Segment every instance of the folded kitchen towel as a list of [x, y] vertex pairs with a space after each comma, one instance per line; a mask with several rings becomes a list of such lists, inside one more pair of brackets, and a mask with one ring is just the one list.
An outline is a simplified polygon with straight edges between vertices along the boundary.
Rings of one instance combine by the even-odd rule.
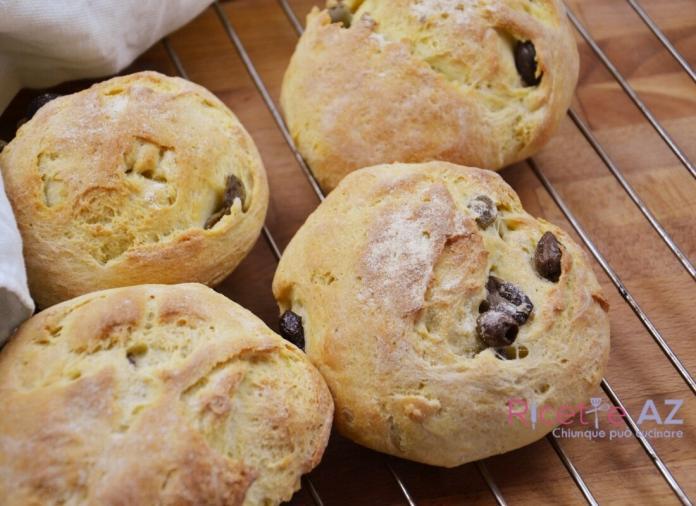
[[0, 176], [0, 346], [2, 346], [13, 330], [33, 313], [34, 305], [28, 290], [24, 263], [22, 255], [22, 243], [11, 208], [5, 194], [2, 178]]
[[47, 87], [71, 79], [100, 77], [118, 72], [128, 65], [141, 53], [168, 33], [180, 27], [201, 12], [212, 0], [0, 0], [0, 111], [2, 111], [21, 87]]
[[[107, 76], [120, 71], [132, 62], [136, 57], [166, 34], [182, 26], [202, 11], [213, 0], [0, 0], [0, 113], [22, 87], [48, 87], [67, 80]], [[0, 178], [0, 347], [5, 342], [13, 330], [33, 313], [34, 305], [28, 290], [20, 236]]]

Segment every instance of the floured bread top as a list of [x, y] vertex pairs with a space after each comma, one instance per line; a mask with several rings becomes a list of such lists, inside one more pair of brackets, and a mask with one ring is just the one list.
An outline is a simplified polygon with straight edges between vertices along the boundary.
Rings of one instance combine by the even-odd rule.
[[546, 142], [570, 103], [578, 72], [578, 52], [561, 4], [557, 1], [489, 0], [464, 1], [450, 0], [351, 0], [343, 2], [329, 2], [329, 11], [312, 11], [283, 82], [282, 103], [292, 135], [325, 189], [332, 189], [349, 171], [379, 163], [428, 161], [435, 158], [494, 170], [532, 154]]
[[526, 214], [513, 190], [495, 173], [439, 162], [420, 164], [370, 167], [347, 176], [305, 223], [285, 251], [274, 280], [274, 293], [282, 311], [290, 310], [302, 317], [307, 353], [325, 377], [336, 401], [336, 425], [343, 434], [373, 449], [435, 465], [453, 466], [520, 447], [542, 436], [554, 426], [527, 427], [507, 424], [507, 401], [518, 398], [553, 408], [585, 402], [601, 380], [609, 349], [608, 307], [583, 251], [562, 229]]
[[44, 311], [25, 323], [0, 355], [0, 493], [3, 505], [161, 504], [166, 505], [245, 505], [276, 504], [288, 500], [300, 486], [300, 477], [319, 463], [329, 436], [333, 411], [330, 395], [324, 381], [302, 352], [272, 332], [254, 315], [204, 286], [191, 284], [174, 286], [148, 285], [93, 293]]

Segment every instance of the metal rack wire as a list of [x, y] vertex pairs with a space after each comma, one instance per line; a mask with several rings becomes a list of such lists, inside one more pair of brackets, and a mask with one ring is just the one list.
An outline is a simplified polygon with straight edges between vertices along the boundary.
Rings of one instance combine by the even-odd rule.
[[[532, 171], [621, 295], [692, 392], [696, 394], [696, 383], [690, 373], [669, 346], [664, 338], [633, 297], [552, 184], [532, 158], [526, 161]], [[224, 10], [215, 1], [213, 8], [228, 36], [303, 173], [308, 180], [319, 201], [325, 197], [310, 169], [294, 145], [292, 138], [279, 110], [235, 29]], [[569, 117], [655, 231], [693, 279], [696, 279], [696, 269], [637, 193], [590, 129], [574, 110], [569, 110]], [[678, 159], [695, 178], [696, 172], [692, 163], [610, 60], [569, 8], [568, 15], [572, 23], [589, 46]], [[603, 378], [601, 387], [613, 405], [622, 410], [626, 424], [680, 502], [685, 505], [692, 505], [691, 501], [646, 437], [641, 432], [619, 397], [607, 381]], [[561, 446], [558, 439], [550, 434], [546, 438], [589, 505], [598, 504], [578, 470]], [[694, 72], [683, 57], [642, 8], [636, 0], [626, 0], [669, 52], [695, 82]], [[506, 504], [503, 494], [483, 461], [474, 463], [497, 503], [502, 506]], [[389, 462], [385, 459], [385, 464], [407, 503], [412, 506], [416, 504], [404, 481]], [[297, 34], [302, 35], [302, 26], [287, 0], [277, 0]], [[185, 68], [166, 37], [163, 44], [180, 76], [187, 77]], [[268, 227], [264, 226], [263, 233], [276, 260], [280, 259], [281, 252]], [[305, 477], [305, 483], [314, 502], [319, 506], [324, 504], [310, 477]]]
[[640, 98], [624, 76], [620, 72], [593, 38], [589, 32], [570, 9], [568, 9], [568, 16], [571, 22], [595, 54], [611, 74], [640, 111], [663, 140], [692, 175], [696, 178], [696, 169], [693, 164], [672, 138], [667, 131], [659, 122], [652, 112]]
[[687, 61], [679, 52], [658, 26], [652, 19], [638, 2], [637, 0], [627, 0], [629, 4], [636, 12], [642, 20], [670, 53], [682, 68], [696, 84], [696, 73], [690, 66]]

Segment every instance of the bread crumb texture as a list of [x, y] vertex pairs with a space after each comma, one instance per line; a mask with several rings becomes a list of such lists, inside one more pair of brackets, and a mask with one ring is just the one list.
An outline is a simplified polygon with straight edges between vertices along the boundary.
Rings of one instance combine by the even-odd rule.
[[271, 505], [286, 501], [300, 488], [300, 476], [318, 465], [329, 436], [334, 405], [324, 381], [301, 351], [278, 336], [248, 311], [200, 284], [176, 285], [149, 285], [96, 292], [53, 307], [26, 322], [0, 355], [0, 495], [4, 506], [51, 505]]
[[[150, 71], [116, 78], [95, 85], [84, 91], [55, 99], [42, 107], [0, 154], [0, 169], [23, 237], [31, 290], [38, 303], [44, 307], [94, 290], [151, 282], [173, 283], [193, 280], [211, 285], [222, 280], [246, 255], [260, 233], [268, 202], [268, 189], [264, 168], [253, 141], [230, 110], [210, 92], [190, 82]], [[228, 199], [230, 180], [245, 190], [243, 195]]]
[[[343, 2], [353, 13], [350, 27], [332, 22], [327, 11], [313, 10], [284, 77], [281, 102], [292, 135], [325, 190], [331, 190], [349, 171], [381, 163], [442, 160], [495, 170], [531, 155], [545, 144], [568, 108], [577, 79], [579, 63], [576, 45], [561, 2], [554, 0], [355, 0]], [[530, 41], [534, 45], [537, 86], [526, 85], [515, 66], [515, 45]]]
[[[509, 400], [522, 399], [555, 413], [562, 405], [574, 410], [596, 390], [609, 356], [609, 309], [584, 252], [562, 229], [526, 214], [515, 192], [494, 172], [439, 162], [402, 164], [364, 168], [347, 176], [309, 218], [286, 249], [274, 279], [273, 291], [282, 311], [289, 309], [303, 317], [307, 353], [328, 382], [336, 404], [336, 427], [345, 435], [366, 447], [433, 465], [454, 466], [511, 450], [535, 441], [554, 427], [541, 422], [535, 428], [508, 419]], [[477, 320], [487, 299], [487, 283], [490, 276], [515, 285], [534, 305], [511, 346], [496, 349], [485, 345], [477, 334]], [[535, 270], [534, 257], [537, 243], [545, 232], [552, 232], [560, 243], [562, 272], [558, 282], [548, 281]], [[495, 220], [483, 228], [476, 223], [476, 207], [470, 204], [483, 196], [489, 198], [497, 210]]]

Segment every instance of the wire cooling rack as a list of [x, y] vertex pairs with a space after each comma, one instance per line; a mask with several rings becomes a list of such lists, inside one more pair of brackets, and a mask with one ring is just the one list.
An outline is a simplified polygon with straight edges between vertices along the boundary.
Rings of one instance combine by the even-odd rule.
[[[531, 157], [525, 163], [569, 223], [635, 316], [652, 338], [690, 392], [696, 395], [696, 381], [646, 312], [639, 304], [574, 213], [536, 161]], [[629, 198], [686, 272], [693, 282], [696, 278], [696, 270], [688, 257], [644, 201], [587, 123], [572, 107], [568, 112], [569, 118], [609, 171]], [[211, 7], [237, 53], [295, 160], [319, 202], [325, 198], [310, 169], [296, 148], [278, 107], [227, 11], [216, 1]], [[696, 178], [696, 168], [680, 145], [676, 142], [575, 14], [570, 8], [567, 17], [595, 56], [608, 71], [645, 119], [692, 178]], [[603, 379], [600, 386], [611, 403], [625, 413], [624, 422], [654, 467], [680, 504], [691, 505], [691, 500], [651, 442], [639, 429], [637, 422], [628, 412], [621, 397], [607, 380]], [[686, 59], [636, 0], [625, 0], [692, 81], [696, 85], [696, 75]], [[585, 479], [561, 444], [561, 440], [549, 434], [546, 439], [569, 475], [588, 504], [599, 504]], [[474, 464], [497, 504], [506, 505], [506, 499], [485, 462], [479, 461]], [[384, 457], [384, 464], [396, 484], [404, 502], [412, 506], [416, 504], [416, 499], [390, 458]], [[176, 71], [182, 77], [189, 78], [187, 70], [169, 39], [164, 38], [162, 44]], [[303, 28], [295, 12], [287, 0], [276, 0], [298, 36], [302, 34]], [[316, 506], [323, 506], [325, 502], [310, 474], [302, 480]], [[282, 252], [269, 227], [264, 224], [263, 235], [276, 261], [280, 259]], [[366, 490], [364, 504], [374, 504]]]
[[[692, 392], [696, 394], [696, 382], [647, 315], [624, 285], [620, 278], [592, 240], [556, 189], [531, 157], [527, 163], [621, 295], [647, 330]], [[325, 197], [310, 169], [296, 148], [281, 114], [268, 89], [227, 14], [216, 1], [213, 7], [245, 67], [294, 156], [299, 166], [309, 181], [319, 201], [323, 201]], [[688, 258], [646, 205], [584, 121], [572, 108], [568, 113], [571, 119], [631, 199], [692, 278], [696, 280], [696, 270]], [[569, 20], [656, 131], [688, 171], [696, 178], [696, 170], [693, 164], [611, 61], [572, 11], [568, 10]], [[682, 504], [691, 504], [689, 498], [649, 441], [641, 432], [619, 397], [607, 380], [603, 378], [601, 386], [613, 405], [621, 409], [625, 416], [625, 423], [639, 442], [646, 454]], [[582, 476], [555, 437], [549, 434], [547, 438], [563, 464], [586, 500], [590, 504], [598, 504]], [[629, 0], [630, 4], [690, 76], [696, 80], [689, 65], [636, 0]], [[506, 504], [505, 498], [483, 462], [479, 461], [476, 466], [498, 504]], [[302, 34], [304, 28], [287, 0], [278, 1], [298, 36]], [[407, 503], [412, 506], [416, 504], [406, 485], [392, 465], [387, 462], [388, 467]], [[169, 42], [165, 39], [164, 44], [179, 74], [187, 78], [186, 70]], [[281, 252], [268, 228], [264, 227], [263, 233], [276, 258], [280, 260]], [[316, 505], [324, 504], [311, 479], [307, 476], [305, 480]]]

